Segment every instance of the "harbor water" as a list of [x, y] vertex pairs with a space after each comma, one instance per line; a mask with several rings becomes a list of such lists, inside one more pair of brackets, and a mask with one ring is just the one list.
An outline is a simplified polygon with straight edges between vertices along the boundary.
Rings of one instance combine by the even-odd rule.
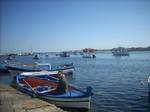
[[[94, 59], [82, 58], [82, 56], [78, 55], [71, 55], [70, 57], [64, 58], [58, 57], [54, 55], [44, 56], [46, 55], [41, 55], [39, 60], [36, 61], [40, 62], [45, 63], [50, 63], [53, 65], [71, 63], [73, 63], [75, 67], [75, 71], [72, 77], [68, 77], [69, 82], [82, 88], [89, 86], [92, 86], [94, 94], [92, 97], [91, 104], [91, 108], [88, 112], [150, 112], [150, 103], [148, 91], [148, 86], [147, 81], [148, 77], [150, 74], [150, 52], [131, 52], [129, 56], [122, 57], [118, 57], [112, 56], [112, 54], [108, 52], [109, 53], [102, 53], [96, 54], [96, 58]], [[32, 59], [32, 56], [16, 56], [15, 59], [17, 61], [28, 63], [34, 62], [35, 60]], [[12, 80], [10, 75], [8, 74], [10, 73], [4, 74], [0, 73], [0, 81], [4, 83], [9, 85]], [[79, 110], [74, 110], [77, 112], [82, 112]]]

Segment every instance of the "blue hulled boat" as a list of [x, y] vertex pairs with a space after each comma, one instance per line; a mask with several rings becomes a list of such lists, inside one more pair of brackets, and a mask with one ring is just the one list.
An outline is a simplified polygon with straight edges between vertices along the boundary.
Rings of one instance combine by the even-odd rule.
[[47, 71], [61, 71], [68, 75], [73, 74], [74, 70], [74, 68], [73, 64], [62, 65], [54, 67], [51, 66], [51, 64], [45, 64], [45, 63], [43, 64], [37, 63], [33, 65], [26, 65], [24, 64], [20, 65], [14, 64], [10, 65], [12, 64], [9, 65], [9, 64], [6, 66], [9, 71], [10, 72], [12, 76], [17, 76], [15, 75], [23, 72], [32, 72]]
[[[51, 89], [56, 88], [58, 84], [58, 80], [53, 80], [53, 77], [53, 76], [46, 74], [45, 75], [43, 74], [37, 76], [35, 75], [27, 75], [28, 73], [23, 73], [16, 76], [16, 80], [18, 87], [19, 90], [23, 92], [28, 94], [29, 95], [40, 98], [56, 105], [57, 106], [64, 107], [75, 108], [79, 108], [90, 109], [90, 104], [92, 93], [92, 88], [90, 87], [87, 88], [86, 91], [81, 90], [71, 85], [68, 85], [68, 91], [66, 93], [60, 94], [55, 94], [51, 93]], [[54, 79], [58, 79], [56, 78], [54, 78]], [[25, 75], [23, 74], [27, 74]]]

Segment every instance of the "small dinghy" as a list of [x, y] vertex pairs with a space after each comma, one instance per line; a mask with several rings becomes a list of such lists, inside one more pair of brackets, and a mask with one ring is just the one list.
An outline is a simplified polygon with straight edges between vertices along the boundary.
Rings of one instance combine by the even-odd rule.
[[[93, 95], [91, 87], [86, 88], [86, 91], [81, 90], [71, 85], [68, 85], [68, 91], [62, 94], [57, 94], [51, 93], [51, 91], [52, 89], [57, 87], [58, 85], [58, 80], [54, 80], [53, 81], [53, 76], [49, 75], [38, 75], [37, 77], [33, 76], [29, 76], [21, 74], [20, 74], [16, 76], [16, 80], [18, 87], [19, 90], [28, 94], [28, 95], [35, 96], [47, 101], [56, 105], [57, 106], [64, 107], [75, 108], [79, 108], [90, 109], [90, 104], [91, 96]], [[52, 78], [52, 79], [49, 79], [49, 77]], [[54, 79], [56, 79], [55, 77]]]

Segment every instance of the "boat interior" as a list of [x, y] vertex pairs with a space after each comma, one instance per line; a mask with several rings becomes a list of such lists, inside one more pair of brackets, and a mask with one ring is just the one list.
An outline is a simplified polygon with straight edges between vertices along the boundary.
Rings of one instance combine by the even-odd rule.
[[30, 89], [33, 88], [36, 92], [41, 93], [47, 95], [51, 95], [60, 96], [69, 97], [67, 96], [72, 97], [80, 97], [85, 95], [85, 92], [82, 91], [77, 89], [70, 85], [68, 87], [68, 92], [67, 92], [64, 94], [55, 94], [55, 91], [51, 91], [51, 89], [56, 88], [58, 84], [58, 82], [56, 81], [50, 81], [43, 79], [35, 77], [24, 77], [26, 78], [21, 78], [20, 77], [19, 82], [22, 87]]

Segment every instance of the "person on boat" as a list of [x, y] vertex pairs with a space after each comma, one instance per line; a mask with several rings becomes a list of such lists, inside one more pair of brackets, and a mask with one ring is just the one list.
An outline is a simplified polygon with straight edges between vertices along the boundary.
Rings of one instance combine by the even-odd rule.
[[60, 76], [59, 74], [59, 81], [57, 87], [50, 92], [53, 94], [63, 94], [67, 92], [68, 90], [68, 84], [66, 80], [65, 76], [63, 72], [59, 72]]

